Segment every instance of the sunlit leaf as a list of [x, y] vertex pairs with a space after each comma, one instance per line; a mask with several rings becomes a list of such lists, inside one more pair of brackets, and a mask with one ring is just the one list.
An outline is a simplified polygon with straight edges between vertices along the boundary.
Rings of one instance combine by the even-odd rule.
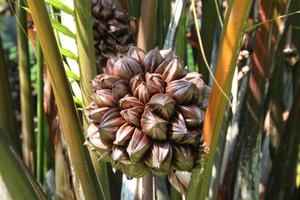
[[74, 15], [74, 10], [72, 9], [64, 3], [59, 0], [45, 0], [45, 2], [60, 10], [61, 10], [71, 15]]
[[59, 49], [61, 54], [65, 56], [74, 60], [78, 61], [78, 57], [69, 50], [62, 48]]
[[63, 33], [68, 36], [72, 38], [75, 38], [75, 34], [69, 29], [65, 26], [61, 24], [61, 23], [56, 20], [53, 20], [52, 18], [51, 23], [54, 29], [58, 30], [58, 31]]

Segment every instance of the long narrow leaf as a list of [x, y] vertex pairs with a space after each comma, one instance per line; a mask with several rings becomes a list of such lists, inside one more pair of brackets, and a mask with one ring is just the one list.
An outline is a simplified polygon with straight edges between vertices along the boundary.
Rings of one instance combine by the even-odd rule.
[[27, 24], [26, 15], [26, 11], [21, 7], [25, 5], [23, 0], [18, 0], [16, 4], [16, 12], [18, 20], [17, 28], [18, 50], [19, 73], [20, 79], [20, 86], [21, 108], [22, 132], [23, 146], [22, 144], [23, 150], [23, 156], [26, 166], [30, 168], [33, 173], [35, 168], [35, 143], [33, 117], [33, 100], [31, 95], [32, 93], [30, 75], [30, 71], [29, 50], [26, 30]]
[[56, 20], [51, 19], [51, 23], [54, 29], [55, 29], [68, 36], [72, 38], [75, 38], [75, 35], [70, 29], [63, 25], [59, 22]]
[[164, 46], [165, 50], [167, 48], [172, 48], [175, 42], [176, 34], [178, 27], [181, 16], [185, 7], [186, 0], [176, 0], [175, 4], [175, 8], [169, 25], [169, 29], [165, 40]]
[[71, 15], [74, 15], [74, 13], [73, 9], [68, 6], [60, 0], [45, 0], [45, 2], [60, 10], [61, 10]]
[[160, 1], [158, 2], [157, 15], [156, 28], [158, 32], [157, 34], [156, 43], [159, 48], [163, 48], [163, 45], [165, 41], [169, 26], [170, 21], [172, 16], [173, 16], [172, 12], [172, 8], [173, 2], [172, 4], [171, 0], [166, 0], [164, 1]]
[[[79, 62], [80, 72], [80, 86], [82, 95], [83, 103], [84, 108], [88, 106], [91, 100], [90, 96], [92, 92], [91, 85], [91, 80], [95, 77], [96, 73], [96, 63], [95, 56], [93, 35], [92, 22], [92, 18], [91, 14], [86, 14], [86, 10], [90, 10], [91, 5], [90, 1], [85, 1], [75, 0], [74, 3], [75, 17], [76, 27], [77, 31], [76, 38], [78, 49]], [[102, 162], [98, 162], [97, 154], [89, 149], [92, 160], [102, 192], [103, 199], [110, 199], [108, 179], [106, 163]], [[88, 127], [88, 122], [85, 114], [83, 116], [84, 130], [86, 131]]]
[[[211, 58], [213, 46], [213, 43], [217, 21], [217, 12], [216, 7], [215, 2], [212, 0], [210, 1], [203, 1], [202, 10], [202, 15], [201, 28], [200, 32], [203, 39], [203, 49], [205, 53], [199, 55], [199, 70], [200, 72], [203, 76], [205, 82], [208, 83], [210, 75], [207, 66], [206, 68], [205, 60], [205, 58], [210, 66], [211, 64]], [[199, 23], [196, 20], [195, 23]], [[206, 56], [206, 58], [203, 57]]]
[[65, 70], [68, 78], [78, 81], [80, 80], [78, 79], [80, 79], [78, 75], [77, 75], [72, 71], [68, 68], [68, 65], [67, 67], [65, 63]]
[[[220, 48], [218, 56], [217, 66], [215, 78], [228, 97], [230, 91], [233, 74], [238, 56], [239, 49], [248, 15], [250, 9], [253, 1], [251, 0], [246, 0], [242, 2], [238, 1], [232, 1], [229, 8], [221, 38]], [[204, 141], [210, 149], [210, 151], [206, 160], [206, 165], [203, 173], [201, 173], [201, 169], [197, 169], [193, 170], [192, 178], [190, 184], [188, 192], [188, 199], [205, 199], [208, 194], [209, 186], [210, 186], [211, 174], [217, 147], [220, 136], [221, 128], [224, 118], [225, 109], [228, 102], [226, 97], [214, 83], [213, 85], [205, 118], [203, 131]]]
[[69, 50], [68, 49], [60, 48], [60, 53], [65, 56], [74, 60], [78, 61], [78, 57], [73, 53]]
[[43, 81], [43, 57], [41, 48], [39, 44], [38, 42], [37, 49], [37, 100], [37, 120], [38, 118], [37, 125], [37, 152], [36, 150], [37, 156], [37, 168], [36, 166], [37, 172], [37, 181], [42, 182], [44, 178], [44, 166], [43, 168], [44, 163], [44, 159], [45, 139], [45, 131], [44, 133], [45, 127], [45, 119], [43, 107], [43, 94], [44, 96], [43, 89], [44, 86]]
[[87, 149], [83, 145], [83, 136], [82, 131], [72, 97], [68, 81], [65, 73], [63, 64], [50, 21], [45, 5], [43, 0], [28, 0], [28, 5], [31, 10], [33, 19], [37, 30], [50, 76], [52, 81], [53, 89], [57, 104], [59, 116], [60, 116], [62, 127], [67, 144], [69, 148], [71, 165], [73, 169], [73, 181], [77, 199], [99, 199], [101, 195], [100, 189], [96, 177]]
[[187, 11], [186, 13], [187, 9], [185, 8], [184, 8], [181, 15], [179, 23], [174, 45], [175, 47], [176, 53], [180, 58], [180, 59], [184, 61], [184, 63], [187, 63], [187, 40], [186, 36], [187, 32], [187, 27], [186, 22], [187, 24], [187, 16], [186, 18]]

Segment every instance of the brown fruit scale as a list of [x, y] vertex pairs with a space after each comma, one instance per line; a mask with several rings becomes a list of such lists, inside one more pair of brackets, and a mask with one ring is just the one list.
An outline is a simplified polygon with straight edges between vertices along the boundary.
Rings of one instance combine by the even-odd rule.
[[114, 168], [118, 169], [128, 176], [133, 177], [141, 177], [151, 172], [158, 175], [168, 175], [172, 170], [189, 171], [196, 166], [197, 158], [201, 157], [199, 149], [201, 145], [201, 128], [205, 112], [209, 89], [204, 83], [199, 73], [193, 72], [189, 73], [172, 50], [160, 50], [156, 48], [147, 53], [136, 47], [130, 47], [127, 55], [117, 58], [109, 58], [102, 74], [97, 75], [92, 82], [93, 92], [91, 96], [93, 101], [86, 109], [90, 125], [87, 132], [87, 143], [92, 145], [102, 160], [110, 162]]

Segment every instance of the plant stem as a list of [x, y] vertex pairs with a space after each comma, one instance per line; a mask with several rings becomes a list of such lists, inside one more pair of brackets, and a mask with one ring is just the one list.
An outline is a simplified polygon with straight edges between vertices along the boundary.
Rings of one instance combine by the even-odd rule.
[[43, 107], [43, 94], [44, 96], [43, 89], [44, 86], [43, 81], [43, 57], [42, 50], [39, 43], [37, 43], [37, 48], [36, 46], [37, 52], [37, 121], [37, 151], [37, 180], [42, 183], [44, 178], [44, 170], [43, 172], [44, 166], [44, 159], [45, 139], [45, 117]]
[[157, 7], [158, 1], [156, 0], [142, 0], [141, 9], [141, 15], [139, 21], [139, 28], [137, 40], [137, 46], [142, 49], [146, 51], [147, 51], [155, 47], [156, 43], [156, 25]]
[[35, 170], [35, 143], [33, 121], [33, 103], [31, 94], [32, 94], [31, 86], [30, 73], [29, 52], [26, 28], [27, 26], [26, 11], [22, 8], [26, 5], [23, 0], [18, 0], [16, 4], [16, 11], [17, 19], [19, 23], [17, 23], [17, 29], [18, 51], [19, 72], [20, 80], [20, 87], [21, 109], [22, 130], [23, 146], [22, 144], [23, 150], [23, 158], [26, 165], [30, 169], [33, 174]]

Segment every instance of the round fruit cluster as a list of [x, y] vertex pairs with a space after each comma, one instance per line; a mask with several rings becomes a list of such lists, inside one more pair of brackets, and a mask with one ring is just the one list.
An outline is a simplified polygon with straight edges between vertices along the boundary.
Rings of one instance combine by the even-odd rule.
[[91, 96], [93, 101], [86, 109], [90, 124], [87, 135], [87, 143], [91, 144], [102, 159], [111, 162], [113, 167], [132, 177], [141, 177], [150, 172], [160, 175], [168, 175], [171, 170], [188, 171], [194, 167], [199, 155], [198, 148], [201, 142], [201, 127], [204, 116], [204, 110], [208, 95], [210, 89], [204, 84], [200, 74], [195, 72], [189, 73], [172, 50], [160, 50], [156, 48], [147, 53], [136, 47], [130, 47], [127, 55], [117, 58], [110, 58], [102, 74], [97, 75], [92, 82], [93, 92]]

